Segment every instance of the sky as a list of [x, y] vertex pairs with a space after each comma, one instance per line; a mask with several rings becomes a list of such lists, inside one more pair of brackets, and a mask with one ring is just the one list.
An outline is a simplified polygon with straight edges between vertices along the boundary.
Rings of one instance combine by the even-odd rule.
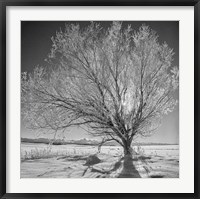
[[[56, 32], [65, 27], [65, 24], [78, 23], [82, 29], [91, 23], [88, 21], [22, 21], [21, 24], [21, 71], [29, 73], [33, 71], [34, 67], [38, 66], [46, 66], [49, 64], [45, 60], [50, 52], [52, 44], [51, 37], [55, 36]], [[145, 24], [155, 31], [156, 31], [159, 36], [158, 41], [161, 43], [165, 42], [173, 49], [175, 53], [174, 58], [172, 65], [179, 67], [179, 21], [122, 21], [122, 27], [125, 27], [129, 24], [131, 24], [132, 28], [137, 31], [142, 24]], [[137, 140], [140, 142], [173, 143], [179, 143], [179, 105], [177, 105], [174, 111], [168, 115], [163, 118], [162, 124], [158, 130], [153, 136]], [[66, 139], [80, 139], [85, 138], [94, 139], [88, 136], [84, 130], [78, 128], [74, 128], [69, 131], [65, 133]], [[21, 137], [27, 137], [34, 138], [35, 134], [27, 129], [26, 130], [22, 121], [21, 126]], [[103, 28], [104, 29], [108, 28], [113, 21], [98, 21]], [[179, 91], [177, 91], [176, 94], [177, 100], [179, 97]], [[46, 136], [41, 135], [42, 138]]]

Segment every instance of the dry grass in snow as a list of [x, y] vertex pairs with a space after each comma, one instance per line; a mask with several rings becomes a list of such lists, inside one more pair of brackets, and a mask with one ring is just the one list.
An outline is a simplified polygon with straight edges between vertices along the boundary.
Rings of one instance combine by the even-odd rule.
[[57, 146], [50, 146], [42, 144], [22, 144], [21, 153], [21, 178], [119, 178], [132, 178], [136, 177], [149, 178], [175, 178], [179, 177], [179, 161], [178, 146], [176, 145], [144, 146], [139, 148], [137, 147], [134, 149], [140, 154], [135, 156], [130, 159], [123, 158], [122, 148], [114, 146], [103, 146], [101, 151], [99, 154], [96, 146], [67, 145]]

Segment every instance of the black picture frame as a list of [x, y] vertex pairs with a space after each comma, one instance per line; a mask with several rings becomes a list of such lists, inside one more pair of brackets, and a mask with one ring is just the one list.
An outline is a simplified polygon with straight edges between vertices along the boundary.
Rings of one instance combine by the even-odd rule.
[[[199, 160], [200, 162], [199, 153], [199, 147], [198, 143], [200, 143], [199, 128], [200, 123], [199, 112], [199, 93], [200, 81], [198, 77], [200, 74], [198, 68], [200, 64], [199, 52], [200, 53], [200, 0], [106, 0], [94, 0], [96, 1], [88, 0], [40, 0], [42, 1], [34, 0], [0, 0], [0, 22], [1, 26], [0, 37], [0, 53], [1, 57], [0, 70], [0, 198], [71, 198], [77, 199], [80, 198], [148, 198], [188, 198], [186, 199], [195, 198], [200, 198], [199, 189]], [[194, 68], [194, 102], [195, 106], [194, 111], [194, 126], [195, 127], [194, 138], [194, 193], [71, 193], [61, 194], [53, 193], [55, 194], [45, 193], [6, 193], [6, 123], [6, 7], [10, 6], [194, 6], [194, 36], [195, 40], [194, 45], [194, 61], [195, 59]]]

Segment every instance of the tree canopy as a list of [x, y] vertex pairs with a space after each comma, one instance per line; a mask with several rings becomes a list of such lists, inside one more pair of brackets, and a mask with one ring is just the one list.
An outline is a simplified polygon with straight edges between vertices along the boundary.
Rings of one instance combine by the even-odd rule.
[[97, 23], [92, 22], [89, 26], [82, 30], [78, 24], [66, 25], [65, 30], [58, 31], [52, 39], [52, 47], [48, 58], [49, 64], [49, 68], [40, 67], [36, 67], [32, 73], [22, 73], [21, 87], [22, 107], [22, 114], [26, 124], [29, 128], [50, 131], [63, 131], [67, 128], [73, 126], [83, 126], [91, 135], [104, 137], [105, 140], [114, 140], [123, 146], [130, 146], [133, 139], [138, 136], [148, 136], [155, 132], [161, 123], [162, 117], [172, 111], [177, 103], [174, 94], [178, 87], [178, 67], [172, 66], [174, 52], [166, 43], [160, 44], [158, 41], [158, 35], [149, 27], [145, 25], [141, 26], [138, 31], [134, 31], [131, 26], [123, 27], [121, 22], [113, 22], [111, 26], [105, 30]]

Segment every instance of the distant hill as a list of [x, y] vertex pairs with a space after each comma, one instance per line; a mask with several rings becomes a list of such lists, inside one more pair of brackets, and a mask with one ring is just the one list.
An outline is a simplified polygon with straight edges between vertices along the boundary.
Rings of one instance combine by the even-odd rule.
[[54, 145], [65, 145], [70, 144], [85, 145], [97, 145], [100, 143], [94, 140], [81, 139], [79, 140], [70, 140], [66, 141], [59, 139], [56, 140], [43, 138], [32, 139], [28, 138], [21, 138], [21, 142], [28, 143], [37, 143], [50, 144], [50, 143]]
[[[76, 140], [64, 140], [58, 139], [56, 140], [44, 138], [31, 139], [29, 138], [21, 138], [21, 142], [24, 143], [37, 143], [50, 144], [50, 143], [54, 145], [65, 145], [69, 144], [86, 145], [97, 145], [101, 142], [99, 142], [95, 140], [84, 139]], [[176, 145], [178, 144], [161, 143], [152, 143], [138, 142], [133, 144], [136, 146], [142, 146], [159, 145]], [[115, 141], [112, 141], [105, 143], [104, 146], [118, 146], [118, 145]]]

